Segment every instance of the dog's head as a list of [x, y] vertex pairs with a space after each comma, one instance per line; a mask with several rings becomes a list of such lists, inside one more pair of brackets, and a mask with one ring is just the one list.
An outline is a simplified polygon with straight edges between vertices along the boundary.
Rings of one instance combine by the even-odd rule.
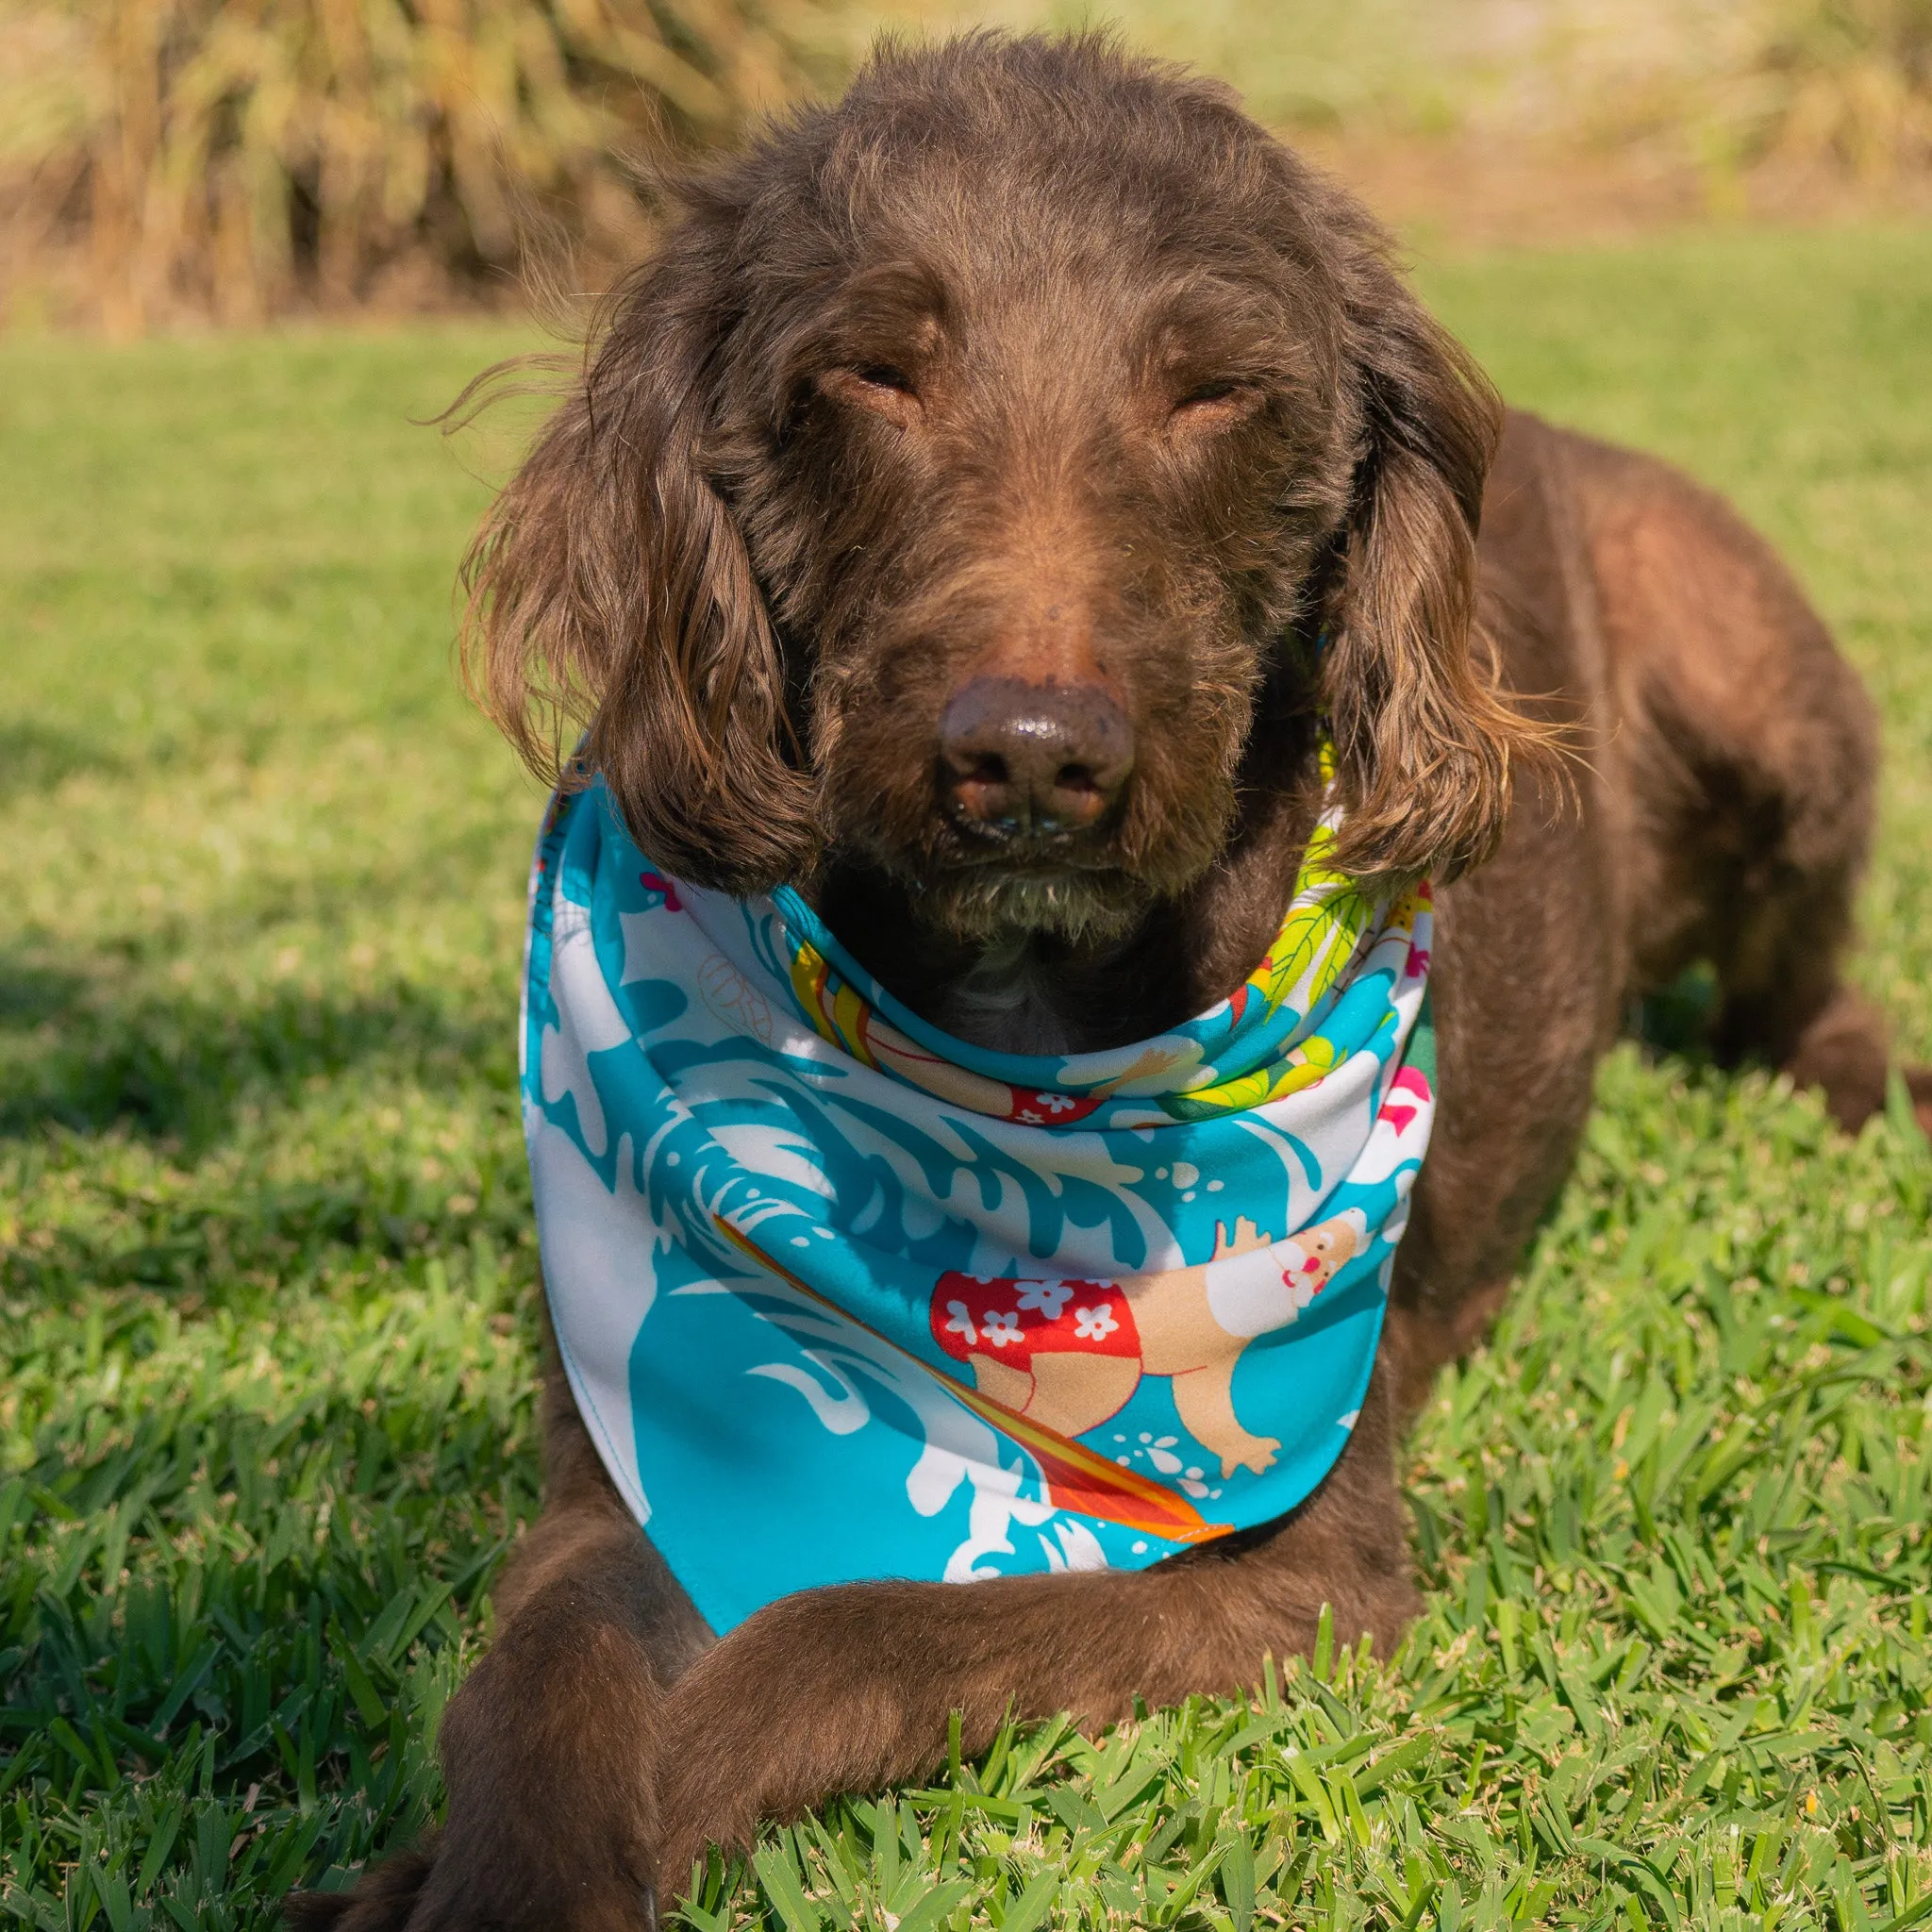
[[492, 711], [540, 767], [557, 749], [543, 714], [588, 725], [584, 763], [601, 770], [641, 846], [690, 880], [743, 892], [810, 874], [829, 854], [891, 874], [936, 922], [967, 936], [1117, 931], [1205, 874], [1224, 846], [1254, 769], [1255, 720], [1327, 714], [1349, 816], [1342, 862], [1363, 875], [1457, 870], [1498, 837], [1521, 722], [1495, 697], [1472, 638], [1475, 525], [1500, 408], [1479, 371], [1404, 288], [1369, 217], [1241, 114], [1224, 90], [1124, 56], [1101, 41], [973, 38], [927, 52], [881, 52], [838, 106], [803, 112], [689, 186], [682, 221], [618, 295], [583, 376], [495, 508], [471, 558], [473, 656]]

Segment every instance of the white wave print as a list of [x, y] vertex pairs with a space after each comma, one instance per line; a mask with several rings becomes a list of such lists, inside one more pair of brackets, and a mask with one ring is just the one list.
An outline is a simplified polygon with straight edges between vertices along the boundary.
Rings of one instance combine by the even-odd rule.
[[804, 1397], [822, 1425], [835, 1437], [854, 1434], [871, 1420], [871, 1411], [862, 1392], [839, 1373], [837, 1367], [812, 1349], [803, 1349], [801, 1354], [836, 1387], [828, 1390], [808, 1371], [791, 1363], [769, 1363], [753, 1366], [745, 1372], [792, 1388]]

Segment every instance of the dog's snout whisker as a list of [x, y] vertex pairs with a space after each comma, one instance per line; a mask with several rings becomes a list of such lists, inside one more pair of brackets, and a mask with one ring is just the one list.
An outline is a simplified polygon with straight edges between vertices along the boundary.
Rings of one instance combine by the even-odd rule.
[[1112, 696], [1096, 686], [1039, 684], [1003, 677], [970, 680], [949, 702], [941, 722], [939, 767], [942, 807], [955, 820], [981, 832], [1005, 838], [1047, 839], [1086, 831], [1102, 824], [1122, 793], [1133, 767], [1134, 743], [1131, 724]]

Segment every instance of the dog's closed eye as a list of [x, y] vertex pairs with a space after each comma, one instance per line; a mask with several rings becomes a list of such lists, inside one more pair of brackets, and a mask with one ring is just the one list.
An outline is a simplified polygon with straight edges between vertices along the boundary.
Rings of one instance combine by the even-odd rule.
[[896, 365], [883, 362], [866, 362], [856, 367], [830, 371], [819, 376], [819, 388], [834, 398], [885, 418], [903, 428], [910, 426], [923, 413], [923, 405], [913, 379]]
[[1176, 427], [1204, 429], [1246, 419], [1261, 406], [1261, 391], [1255, 385], [1233, 378], [1210, 378], [1194, 384], [1174, 401], [1169, 421]]

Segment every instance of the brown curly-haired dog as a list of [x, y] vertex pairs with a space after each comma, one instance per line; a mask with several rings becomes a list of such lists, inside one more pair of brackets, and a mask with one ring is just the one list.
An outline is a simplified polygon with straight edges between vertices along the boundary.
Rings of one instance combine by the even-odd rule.
[[1008, 1709], [1105, 1722], [1150, 1703], [1253, 1685], [1266, 1657], [1308, 1645], [1321, 1607], [1388, 1646], [1415, 1607], [1392, 1447], [1435, 1367], [1480, 1333], [1573, 1153], [1599, 1057], [1635, 998], [1706, 958], [1723, 987], [1718, 1050], [1784, 1066], [1853, 1126], [1881, 1103], [1887, 1068], [1881, 1026], [1837, 975], [1871, 824], [1874, 734], [1868, 703], [1788, 573], [1721, 502], [1660, 465], [1506, 412], [1476, 367], [1407, 292], [1371, 218], [1241, 115], [1227, 92], [1093, 42], [983, 39], [877, 57], [840, 105], [805, 111], [690, 184], [684, 219], [619, 294], [582, 378], [492, 513], [472, 559], [474, 658], [495, 714], [541, 768], [554, 749], [538, 697], [562, 704], [646, 852], [688, 880], [746, 892], [794, 880], [887, 987], [955, 1034], [1018, 1052], [1095, 1051], [1153, 1035], [1230, 992], [1274, 935], [1317, 803], [1317, 714], [1336, 743], [1350, 868], [1379, 879], [1435, 874], [1441, 1113], [1398, 1265], [1376, 1384], [1334, 1473], [1291, 1517], [1151, 1569], [946, 1585], [859, 1584], [783, 1599], [715, 1641], [609, 1486], [559, 1375], [545, 1398], [547, 1506], [497, 1591], [498, 1640], [446, 1714], [447, 1826], [343, 1895], [296, 1901], [299, 1923], [350, 1928], [640, 1927], [701, 1851], [840, 1791], [918, 1776], [942, 1755], [952, 1710], [976, 1750]]

